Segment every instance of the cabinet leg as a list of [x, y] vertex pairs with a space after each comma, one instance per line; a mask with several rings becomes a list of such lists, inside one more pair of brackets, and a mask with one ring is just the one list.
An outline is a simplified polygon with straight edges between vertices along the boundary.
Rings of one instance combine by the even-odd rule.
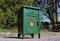
[[22, 39], [24, 39], [25, 38], [23, 33], [22, 35]]
[[31, 34], [32, 38], [34, 38], [34, 34]]
[[20, 38], [21, 34], [18, 34], [18, 38]]
[[40, 38], [40, 34], [38, 34], [38, 38]]

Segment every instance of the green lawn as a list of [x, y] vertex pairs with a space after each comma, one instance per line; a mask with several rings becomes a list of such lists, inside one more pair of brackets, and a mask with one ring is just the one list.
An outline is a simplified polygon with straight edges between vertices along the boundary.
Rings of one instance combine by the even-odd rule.
[[17, 32], [17, 29], [0, 29], [0, 32]]
[[[0, 28], [0, 32], [17, 32], [19, 30], [17, 28], [11, 29], [4, 29]], [[39, 31], [42, 33], [48, 32], [48, 30], [44, 29]]]
[[50, 32], [46, 29], [42, 29], [44, 30], [40, 30], [41, 35], [43, 33], [45, 33]]

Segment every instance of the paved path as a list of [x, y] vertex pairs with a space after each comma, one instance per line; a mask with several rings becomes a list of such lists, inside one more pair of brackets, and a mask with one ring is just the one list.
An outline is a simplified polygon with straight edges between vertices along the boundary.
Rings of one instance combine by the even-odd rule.
[[6, 36], [4, 37], [0, 36], [0, 41], [60, 41], [60, 33], [57, 33], [53, 32], [55, 33], [50, 32], [48, 33], [44, 33], [43, 36], [42, 34], [40, 39], [38, 39], [35, 34], [35, 38], [32, 39], [30, 35], [29, 37], [29, 35], [24, 38], [26, 39], [23, 39], [17, 38], [17, 33], [15, 33], [15, 36], [10, 35], [12, 36], [7, 35], [7, 38]]
[[4, 38], [0, 37], [0, 41], [60, 41], [60, 36], [45, 36], [47, 37], [42, 37], [39, 39], [35, 38], [33, 39], [29, 38], [31, 39], [24, 39], [12, 38]]

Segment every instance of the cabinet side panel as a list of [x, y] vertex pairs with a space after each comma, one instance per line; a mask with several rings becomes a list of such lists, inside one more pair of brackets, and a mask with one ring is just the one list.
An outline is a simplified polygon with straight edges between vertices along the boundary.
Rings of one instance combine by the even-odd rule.
[[23, 9], [20, 9], [18, 16], [18, 33], [21, 33], [22, 35], [23, 31]]

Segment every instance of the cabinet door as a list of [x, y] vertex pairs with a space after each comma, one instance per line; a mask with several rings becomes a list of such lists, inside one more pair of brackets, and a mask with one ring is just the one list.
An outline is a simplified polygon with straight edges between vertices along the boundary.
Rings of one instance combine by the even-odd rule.
[[33, 15], [25, 15], [24, 20], [24, 33], [30, 33], [28, 34], [38, 33], [38, 26], [37, 21], [38, 23], [38, 17]]

